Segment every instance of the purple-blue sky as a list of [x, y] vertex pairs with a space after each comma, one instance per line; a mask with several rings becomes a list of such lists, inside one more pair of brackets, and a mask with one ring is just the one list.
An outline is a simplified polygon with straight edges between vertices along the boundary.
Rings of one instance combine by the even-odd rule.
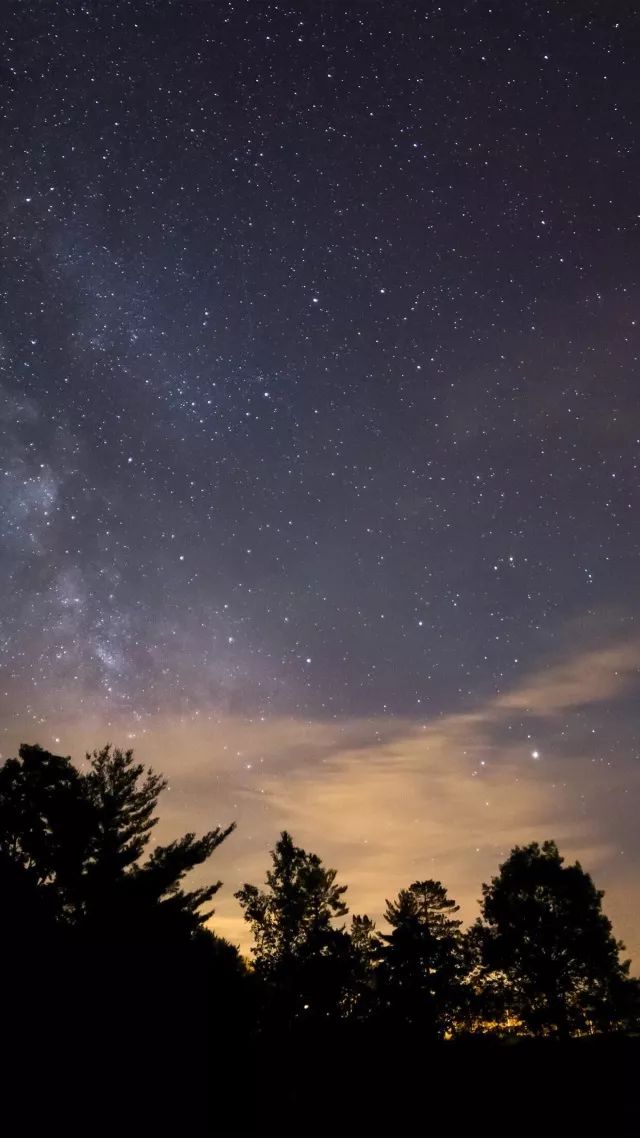
[[338, 868], [356, 908], [380, 913], [386, 895], [419, 876], [441, 876], [471, 918], [480, 886], [514, 842], [551, 837], [593, 871], [619, 932], [638, 955], [638, 562], [640, 266], [638, 15], [630, 4], [336, 3], [154, 3], [11, 5], [4, 40], [0, 212], [3, 236], [0, 401], [2, 754], [32, 740], [77, 755], [110, 737], [171, 775], [163, 826], [202, 826], [236, 817], [240, 827], [217, 856], [219, 928], [240, 936], [233, 887], [264, 872], [268, 848], [284, 825]]

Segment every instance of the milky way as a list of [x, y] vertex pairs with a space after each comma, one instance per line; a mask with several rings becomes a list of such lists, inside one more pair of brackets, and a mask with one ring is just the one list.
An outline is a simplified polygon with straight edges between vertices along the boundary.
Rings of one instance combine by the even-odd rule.
[[[140, 756], [169, 770], [175, 790], [174, 820], [188, 822], [208, 800], [241, 821], [227, 878], [264, 863], [266, 847], [285, 822], [338, 860], [364, 897], [416, 876], [418, 864], [455, 876], [448, 884], [471, 897], [511, 842], [553, 836], [582, 856], [611, 893], [620, 930], [640, 949], [630, 890], [640, 868], [637, 719], [640, 388], [639, 20], [631, 5], [609, 3], [270, 3], [20, 4], [10, 8], [3, 63], [1, 412], [0, 493], [3, 586], [0, 597], [3, 754], [25, 739], [68, 750], [135, 737]], [[381, 823], [414, 844], [385, 847]]]

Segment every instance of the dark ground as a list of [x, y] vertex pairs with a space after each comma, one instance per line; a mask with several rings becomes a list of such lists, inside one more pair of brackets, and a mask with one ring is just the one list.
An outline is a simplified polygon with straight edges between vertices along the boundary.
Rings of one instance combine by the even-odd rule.
[[430, 1045], [419, 1032], [376, 1029], [368, 1024], [308, 1025], [291, 1033], [258, 1037], [250, 1030], [251, 1008], [231, 982], [213, 990], [180, 958], [155, 972], [143, 954], [129, 953], [120, 969], [111, 954], [75, 957], [72, 965], [44, 950], [5, 961], [0, 1009], [0, 1136], [22, 1138], [257, 1138], [401, 1136], [564, 1138], [635, 1136], [639, 1130], [640, 1037], [602, 1036], [562, 1041], [471, 1037]]
[[[285, 1058], [274, 1051], [258, 1060], [253, 1113], [246, 1135], [375, 1135], [510, 1136], [637, 1135], [639, 1122], [636, 1082], [640, 1068], [640, 1039], [618, 1038], [573, 1040], [563, 1044], [531, 1040], [507, 1042], [478, 1038], [424, 1047], [419, 1040], [366, 1038], [366, 1033], [339, 1046], [322, 1046], [319, 1040], [298, 1046]], [[260, 1103], [269, 1104], [262, 1113]]]
[[20, 1075], [4, 1083], [2, 1135], [119, 1138], [225, 1135], [242, 1138], [415, 1135], [446, 1136], [625, 1136], [638, 1134], [637, 1078], [640, 1067], [640, 1039], [618, 1038], [573, 1040], [564, 1044], [529, 1040], [506, 1042], [478, 1038], [430, 1046], [404, 1038], [377, 1040], [363, 1032], [348, 1032], [342, 1040], [308, 1036], [264, 1045], [229, 1039], [220, 1052], [197, 1058], [185, 1039], [176, 1047], [161, 1035], [147, 1041], [144, 1056], [136, 1055], [141, 1041], [122, 1037], [119, 1050], [102, 1056], [89, 1043], [83, 1055], [80, 1040], [71, 1048], [61, 1043], [47, 1067], [26, 1053]]

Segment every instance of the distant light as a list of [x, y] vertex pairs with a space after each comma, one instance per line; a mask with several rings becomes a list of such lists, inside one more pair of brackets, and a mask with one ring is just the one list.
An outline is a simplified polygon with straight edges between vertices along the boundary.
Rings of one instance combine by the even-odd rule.
[[533, 750], [531, 753], [531, 757], [536, 760], [540, 758], [540, 752], [537, 750]]

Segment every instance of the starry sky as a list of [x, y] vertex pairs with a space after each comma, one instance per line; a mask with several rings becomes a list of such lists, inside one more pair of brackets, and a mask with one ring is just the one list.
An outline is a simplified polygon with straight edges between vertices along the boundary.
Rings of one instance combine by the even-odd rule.
[[338, 868], [354, 909], [379, 916], [386, 897], [418, 877], [441, 877], [472, 920], [480, 887], [515, 843], [554, 836], [568, 857], [580, 857], [606, 892], [605, 907], [637, 962], [640, 957], [639, 525], [640, 347], [639, 18], [634, 3], [357, 0], [52, 3], [11, 3], [2, 61], [0, 412], [0, 746], [5, 757], [23, 740], [76, 756], [111, 739], [171, 776], [158, 837], [236, 819], [239, 825], [212, 867], [225, 880], [213, 926], [236, 941], [246, 939], [232, 889], [263, 876], [268, 850], [283, 827]]

